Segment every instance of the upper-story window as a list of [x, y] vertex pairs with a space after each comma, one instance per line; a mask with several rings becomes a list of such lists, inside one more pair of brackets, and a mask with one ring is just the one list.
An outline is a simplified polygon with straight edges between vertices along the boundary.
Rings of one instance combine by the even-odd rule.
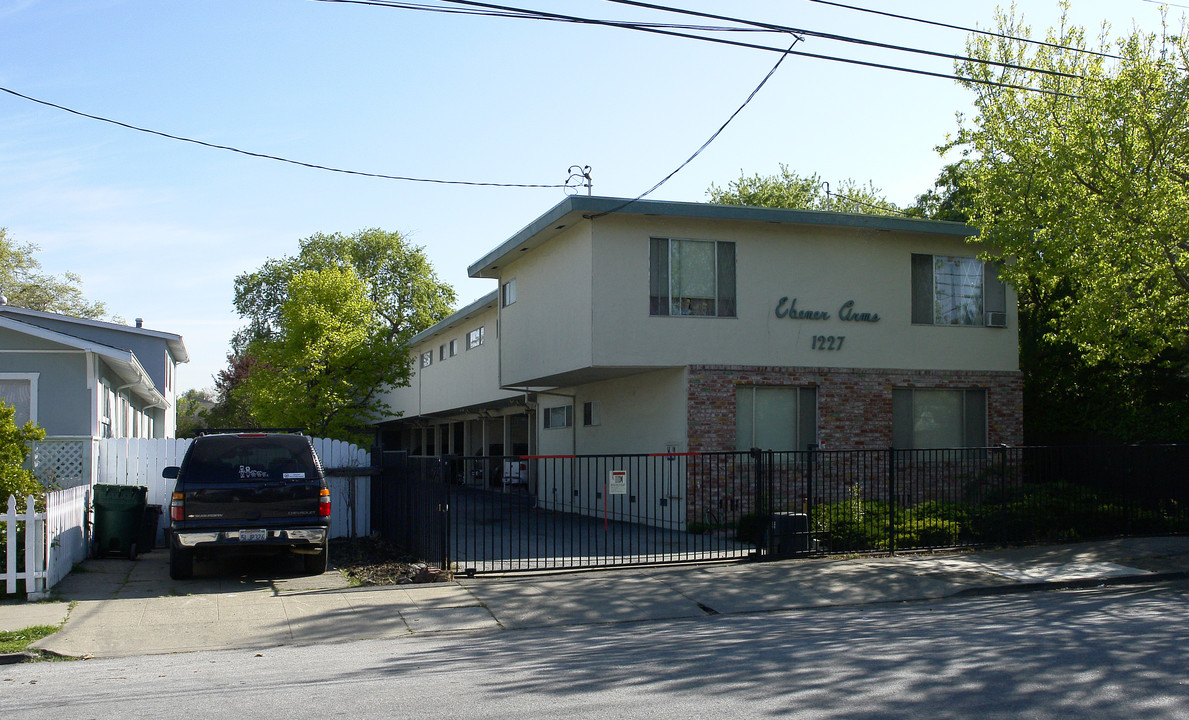
[[467, 333], [467, 350], [473, 349], [483, 344], [484, 334], [484, 326], [481, 326]]
[[1006, 294], [1004, 284], [998, 279], [998, 266], [970, 257], [912, 254], [912, 324], [1004, 327], [1006, 323]]
[[458, 349], [459, 343], [457, 339], [451, 339], [448, 344], [448, 353], [449, 357], [453, 357], [457, 355], [459, 351]]
[[421, 353], [420, 365], [423, 369], [432, 365], [433, 359], [433, 354], [432, 350]]
[[443, 343], [439, 348], [439, 361], [447, 359], [447, 345]]
[[736, 317], [736, 272], [735, 242], [650, 238], [650, 315], [729, 317]]
[[506, 307], [512, 304], [516, 301], [516, 280], [513, 278], [501, 286], [501, 306]]

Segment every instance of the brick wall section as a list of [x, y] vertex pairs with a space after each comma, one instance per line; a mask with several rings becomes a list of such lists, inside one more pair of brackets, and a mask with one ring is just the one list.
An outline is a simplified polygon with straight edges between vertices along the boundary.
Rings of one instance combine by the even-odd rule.
[[892, 389], [900, 388], [985, 388], [987, 393], [987, 440], [989, 445], [1021, 444], [1023, 419], [1022, 378], [1020, 372], [1009, 372], [735, 366], [731, 365], [695, 365], [689, 367], [688, 394], [688, 430], [689, 452], [747, 450], [735, 447], [736, 424], [735, 409], [736, 385], [812, 386], [817, 388], [819, 442], [827, 449], [888, 448], [892, 441]]

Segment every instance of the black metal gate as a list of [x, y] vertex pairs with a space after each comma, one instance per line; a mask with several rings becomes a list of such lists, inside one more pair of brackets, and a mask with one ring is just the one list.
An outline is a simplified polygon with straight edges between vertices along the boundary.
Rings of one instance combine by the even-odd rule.
[[[756, 515], [753, 462], [747, 454], [670, 454], [618, 456], [409, 457], [403, 453], [384, 453], [384, 469], [372, 492], [373, 528], [409, 552], [457, 572], [479, 573], [600, 567], [755, 557], [765, 521]], [[712, 475], [732, 478], [729, 491], [707, 481]]]
[[382, 457], [380, 477], [373, 477], [371, 488], [371, 516], [372, 530], [410, 554], [440, 568], [450, 567], [449, 541], [449, 489], [437, 473], [425, 473], [426, 467], [423, 462], [415, 462], [404, 452], [384, 451]]
[[456, 572], [500, 572], [718, 560], [779, 558], [814, 553], [874, 552], [1189, 531], [1189, 445], [1136, 448], [983, 448], [932, 450], [765, 451], [636, 455], [476, 457], [409, 457], [403, 453], [383, 453], [383, 474], [372, 486], [373, 528], [415, 556]]

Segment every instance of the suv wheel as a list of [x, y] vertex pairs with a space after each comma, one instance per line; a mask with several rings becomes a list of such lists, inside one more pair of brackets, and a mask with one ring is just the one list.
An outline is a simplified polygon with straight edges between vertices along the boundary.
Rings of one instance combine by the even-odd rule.
[[311, 554], [303, 555], [304, 567], [307, 574], [316, 575], [320, 575], [326, 572], [328, 568], [328, 545], [323, 545], [320, 551], [316, 554]]
[[175, 580], [181, 580], [190, 579], [193, 574], [194, 555], [193, 550], [189, 550], [171, 547], [169, 556], [170, 564], [170, 577]]

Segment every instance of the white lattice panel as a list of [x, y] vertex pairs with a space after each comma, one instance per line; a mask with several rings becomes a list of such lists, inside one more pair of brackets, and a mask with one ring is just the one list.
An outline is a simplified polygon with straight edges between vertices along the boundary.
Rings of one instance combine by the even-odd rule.
[[89, 479], [90, 461], [89, 454], [90, 440], [48, 440], [33, 444], [31, 456], [32, 469], [37, 478], [45, 485], [65, 488], [87, 483]]

